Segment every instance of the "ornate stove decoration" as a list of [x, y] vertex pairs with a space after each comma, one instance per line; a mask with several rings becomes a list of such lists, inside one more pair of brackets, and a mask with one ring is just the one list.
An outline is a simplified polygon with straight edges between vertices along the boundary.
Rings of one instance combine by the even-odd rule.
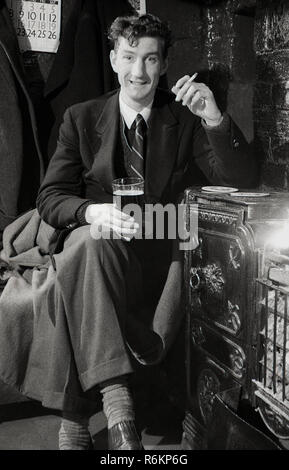
[[241, 326], [240, 309], [238, 305], [236, 304], [232, 304], [230, 300], [228, 300], [227, 305], [228, 305], [227, 310], [218, 320], [215, 320], [215, 324], [219, 327], [226, 330], [235, 335], [239, 333]]
[[262, 418], [267, 426], [273, 434], [277, 437], [281, 439], [289, 439], [289, 427], [288, 418], [281, 415], [278, 411], [273, 409], [271, 404], [269, 407], [265, 402], [260, 401], [258, 409]]
[[229, 262], [235, 270], [239, 270], [240, 268], [240, 263], [242, 252], [240, 245], [238, 241], [235, 241], [231, 243], [229, 249]]
[[201, 284], [201, 268], [193, 267], [190, 270], [190, 286], [193, 291], [197, 291], [200, 288]]
[[191, 330], [192, 338], [196, 345], [200, 346], [201, 345], [205, 342], [205, 337], [203, 333], [202, 327], [198, 325], [194, 324], [193, 323]]
[[196, 249], [194, 251], [195, 256], [200, 260], [204, 259], [203, 258], [203, 238], [199, 236], [198, 241], [198, 245]]
[[202, 209], [199, 213], [199, 220], [200, 220], [217, 224], [227, 225], [235, 227], [237, 223], [237, 217], [234, 215], [230, 215], [227, 213], [214, 211], [214, 212], [207, 210]]
[[218, 297], [222, 296], [225, 282], [220, 265], [217, 263], [211, 263], [213, 264], [209, 264], [202, 269], [206, 284], [206, 288], [209, 295], [217, 296]]
[[199, 375], [197, 388], [198, 392], [198, 397], [199, 407], [203, 418], [206, 425], [210, 421], [212, 413], [213, 403], [216, 395], [220, 390], [220, 382], [216, 374], [212, 370], [208, 369], [203, 369]]
[[227, 323], [228, 327], [234, 331], [235, 334], [239, 331], [241, 326], [241, 322], [239, 314], [240, 309], [238, 305], [236, 303], [235, 305], [230, 302], [230, 300], [228, 300], [228, 306]]
[[190, 270], [190, 285], [193, 291], [199, 290], [201, 287], [205, 287], [207, 294], [211, 295], [215, 297], [222, 297], [225, 282], [220, 265], [217, 263], [207, 264], [204, 268], [198, 267], [192, 267]]
[[245, 358], [246, 360], [244, 353], [241, 349], [241, 348], [234, 347], [232, 352], [230, 354], [231, 366], [232, 370], [236, 377], [241, 378], [243, 374], [245, 366]]

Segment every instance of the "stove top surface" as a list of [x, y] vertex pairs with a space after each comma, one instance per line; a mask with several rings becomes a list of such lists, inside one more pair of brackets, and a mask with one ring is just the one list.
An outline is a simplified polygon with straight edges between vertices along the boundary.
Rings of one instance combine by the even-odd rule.
[[202, 187], [192, 187], [187, 190], [189, 195], [195, 199], [199, 203], [217, 207], [227, 207], [238, 208], [243, 207], [248, 213], [248, 218], [255, 218], [284, 219], [289, 219], [289, 192], [281, 192], [274, 191], [270, 192], [253, 190], [239, 190], [231, 193], [207, 191], [202, 189]]

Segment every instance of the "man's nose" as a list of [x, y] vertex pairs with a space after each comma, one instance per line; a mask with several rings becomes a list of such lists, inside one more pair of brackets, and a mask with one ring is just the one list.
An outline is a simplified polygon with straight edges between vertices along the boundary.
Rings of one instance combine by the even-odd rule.
[[145, 64], [143, 60], [141, 59], [136, 59], [134, 62], [132, 70], [132, 74], [137, 77], [142, 77], [145, 73]]

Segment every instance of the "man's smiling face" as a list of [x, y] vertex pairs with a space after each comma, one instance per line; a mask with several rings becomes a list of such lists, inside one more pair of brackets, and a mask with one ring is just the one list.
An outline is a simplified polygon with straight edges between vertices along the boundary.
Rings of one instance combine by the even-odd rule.
[[138, 39], [136, 45], [130, 46], [128, 40], [120, 35], [116, 49], [111, 51], [110, 56], [111, 64], [114, 71], [118, 74], [118, 78], [121, 88], [122, 97], [126, 104], [138, 111], [149, 104], [153, 99], [160, 75], [165, 74], [167, 67], [167, 60], [164, 60], [162, 49], [162, 39], [151, 37], [143, 37]]

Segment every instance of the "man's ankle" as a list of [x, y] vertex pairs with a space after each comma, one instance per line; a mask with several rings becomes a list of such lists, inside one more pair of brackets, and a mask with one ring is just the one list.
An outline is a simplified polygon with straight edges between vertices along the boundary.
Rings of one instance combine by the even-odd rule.
[[133, 400], [131, 394], [129, 387], [125, 378], [121, 378], [113, 381], [106, 382], [100, 385], [100, 390], [103, 396], [103, 410], [105, 415], [107, 419], [109, 429], [115, 425], [121, 422], [126, 421], [134, 421], [135, 417]]
[[92, 442], [88, 427], [89, 423], [88, 418], [82, 417], [68, 413], [63, 412], [62, 417], [59, 433], [59, 450], [87, 450], [91, 446]]

